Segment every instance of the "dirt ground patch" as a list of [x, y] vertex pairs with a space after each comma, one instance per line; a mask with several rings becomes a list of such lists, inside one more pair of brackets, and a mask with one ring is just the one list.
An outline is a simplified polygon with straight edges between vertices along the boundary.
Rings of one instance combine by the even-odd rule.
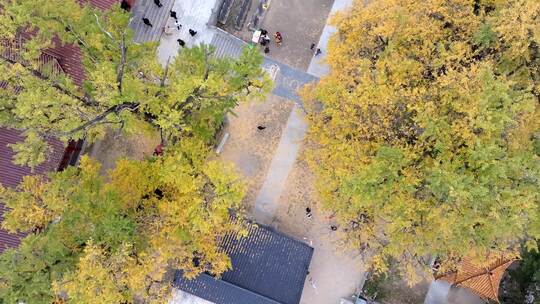
[[87, 148], [85, 153], [91, 157], [101, 162], [102, 166], [102, 174], [115, 167], [116, 161], [122, 158], [141, 159], [152, 154], [155, 148], [160, 142], [160, 137], [158, 133], [150, 134], [140, 134], [127, 136], [123, 135], [119, 135], [117, 131], [110, 130], [103, 139], [96, 142], [94, 144]]
[[382, 286], [381, 291], [382, 293], [386, 293], [383, 298], [377, 300], [382, 304], [414, 304], [423, 303], [427, 292], [429, 288], [429, 282], [423, 281], [411, 287], [409, 287], [405, 281], [401, 280], [396, 282], [392, 282], [388, 285]]
[[[229, 133], [230, 136], [224, 147], [219, 159], [234, 163], [238, 169], [246, 179], [248, 183], [248, 191], [244, 200], [249, 211], [253, 207], [253, 203], [265, 177], [270, 163], [293, 105], [294, 103], [273, 95], [263, 102], [253, 102], [242, 104], [234, 110], [236, 116], [229, 116], [229, 123], [224, 132]], [[260, 131], [259, 126], [265, 128]]]
[[427, 293], [431, 279], [430, 277], [425, 277], [412, 286], [409, 286], [408, 282], [395, 271], [391, 269], [389, 273], [385, 275], [375, 276], [367, 280], [364, 286], [367, 298], [374, 299], [381, 304], [414, 304], [423, 303]]

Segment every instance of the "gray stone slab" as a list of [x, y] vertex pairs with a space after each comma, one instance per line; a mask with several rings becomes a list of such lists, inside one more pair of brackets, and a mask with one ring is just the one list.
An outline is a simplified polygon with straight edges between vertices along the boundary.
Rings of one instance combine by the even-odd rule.
[[[135, 4], [131, 11], [132, 13], [132, 20], [130, 26], [135, 31], [134, 41], [138, 42], [157, 41], [159, 40], [163, 32], [164, 27], [170, 14], [169, 12], [176, 0], [161, 0], [163, 7], [158, 7], [155, 5], [153, 0], [140, 0], [135, 2]], [[152, 27], [145, 25], [142, 20], [144, 17], [149, 19], [152, 25]]]
[[[165, 64], [169, 57], [175, 57], [181, 48], [176, 39], [181, 39], [186, 43], [186, 47], [191, 47], [202, 43], [206, 44], [210, 44], [215, 34], [215, 28], [212, 24], [217, 16], [218, 8], [221, 1], [215, 0], [191, 0], [187, 1], [181, 0], [177, 0], [172, 8], [177, 14], [179, 22], [182, 26], [180, 30], [175, 29], [169, 34], [162, 35], [158, 49], [158, 57], [161, 63]], [[174, 19], [167, 17], [165, 24], [174, 28]], [[189, 33], [189, 28], [198, 32], [193, 38]]]
[[263, 65], [264, 68], [268, 70], [272, 69], [280, 71], [276, 74], [275, 81], [275, 85], [273, 90], [273, 94], [293, 101], [302, 106], [302, 103], [297, 91], [305, 84], [318, 81], [318, 78], [300, 70], [291, 67], [285, 64], [281, 63], [269, 58], [265, 58]]
[[[318, 80], [318, 78], [303, 71], [299, 70], [265, 56], [263, 64], [263, 68], [268, 71], [272, 71], [272, 77], [274, 81], [274, 88], [272, 93], [278, 96], [295, 102], [301, 105], [302, 104], [297, 92], [299, 88], [308, 83], [313, 82]], [[220, 57], [227, 56], [237, 58], [244, 47], [249, 47], [247, 43], [240, 39], [218, 28], [215, 29], [215, 34], [211, 42], [216, 48], [216, 56]]]
[[[325, 61], [326, 56], [328, 48], [328, 41], [337, 30], [335, 27], [327, 23], [323, 30], [319, 41], [316, 47], [320, 49], [323, 52], [319, 55], [313, 57], [310, 63], [307, 71], [308, 73], [317, 77], [321, 77], [329, 73], [329, 67]], [[342, 10], [346, 9], [352, 5], [353, 0], [335, 0], [330, 12], [330, 15]]]
[[285, 183], [290, 172], [297, 158], [298, 153], [307, 129], [307, 124], [299, 107], [295, 106], [292, 111], [270, 165], [268, 173], [255, 201], [255, 205], [254, 216], [256, 221], [263, 224], [271, 225], [279, 204], [279, 199], [285, 187]]

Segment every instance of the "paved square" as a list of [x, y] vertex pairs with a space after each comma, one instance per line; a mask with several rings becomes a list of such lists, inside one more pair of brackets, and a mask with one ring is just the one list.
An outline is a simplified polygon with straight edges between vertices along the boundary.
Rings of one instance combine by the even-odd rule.
[[283, 42], [281, 46], [277, 46], [272, 36], [270, 47], [270, 53], [265, 55], [271, 58], [306, 72], [315, 51], [310, 49], [311, 44], [317, 45], [334, 0], [272, 0], [263, 22], [263, 28], [267, 30], [271, 36], [278, 30], [283, 36]]

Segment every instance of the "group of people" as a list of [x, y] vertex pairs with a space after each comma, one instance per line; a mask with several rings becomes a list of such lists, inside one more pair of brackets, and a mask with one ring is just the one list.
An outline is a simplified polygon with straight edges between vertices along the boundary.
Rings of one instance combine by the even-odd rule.
[[[182, 27], [178, 19], [177, 12], [172, 10], [170, 10], [170, 17], [174, 19], [174, 25], [178, 31], [180, 31]], [[151, 22], [147, 17], [143, 17], [142, 20], [145, 25], [150, 27], [154, 27], [153, 26]], [[160, 0], [154, 0], [154, 4], [160, 9], [163, 5]], [[198, 32], [190, 28], [188, 32], [191, 37], [194, 37], [197, 33]], [[178, 44], [182, 47], [184, 47], [186, 43], [184, 40], [179, 38], [180, 39], [177, 39]], [[168, 24], [166, 28], [169, 28]]]
[[[260, 29], [260, 35], [259, 42], [264, 48], [264, 52], [269, 54], [270, 48], [269, 48], [271, 40], [269, 36], [268, 35], [268, 31], [264, 29]], [[278, 46], [281, 46], [283, 41], [283, 37], [281, 33], [278, 30], [274, 35], [274, 37], [275, 41]], [[322, 54], [322, 50], [319, 48], [314, 49], [316, 45], [313, 42], [310, 47], [311, 51], [315, 50], [314, 56], [318, 56], [318, 55]]]
[[[170, 17], [174, 19], [175, 21], [175, 25], [178, 31], [180, 31], [182, 27], [183, 26], [179, 23], [176, 11], [170, 10]], [[197, 33], [198, 32], [190, 28], [188, 31], [189, 35], [192, 37], [194, 37]], [[184, 47], [186, 43], [185, 42], [185, 41], [180, 38], [176, 40], [181, 47]]]
[[[268, 35], [268, 31], [264, 29], [260, 29], [261, 33], [260, 37], [259, 42], [264, 48], [264, 53], [270, 53], [270, 44], [271, 40]], [[180, 31], [183, 25], [179, 23], [176, 11], [170, 10], [170, 17], [174, 19], [174, 23], [177, 30]], [[273, 36], [275, 41], [278, 46], [281, 46], [283, 41], [283, 35], [278, 31], [276, 31]], [[146, 16], [141, 19], [146, 26], [153, 27], [151, 22]], [[198, 32], [190, 28], [188, 31], [190, 36], [194, 37]], [[160, 0], [154, 0], [155, 5], [160, 9], [163, 5]], [[180, 46], [184, 47], [186, 43], [185, 41], [179, 38], [177, 41]], [[322, 52], [320, 48], [317, 48], [315, 52], [315, 56], [319, 56]], [[315, 44], [311, 44], [310, 50], [315, 50]]]
[[[264, 51], [265, 53], [269, 53], [270, 49], [269, 47], [271, 40], [269, 36], [268, 35], [268, 31], [264, 29], [260, 29], [261, 33], [260, 37], [259, 42], [264, 48], [265, 46]], [[274, 34], [274, 38], [277, 45], [280, 47], [283, 41], [283, 37], [282, 35], [279, 31]]]
[[[313, 217], [312, 211], [310, 207], [307, 207], [305, 208], [306, 216], [309, 220], [310, 219]], [[331, 231], [337, 231], [338, 227], [336, 225], [332, 224], [329, 226]], [[333, 214], [332, 216], [328, 217], [329, 221], [330, 220], [333, 218]]]

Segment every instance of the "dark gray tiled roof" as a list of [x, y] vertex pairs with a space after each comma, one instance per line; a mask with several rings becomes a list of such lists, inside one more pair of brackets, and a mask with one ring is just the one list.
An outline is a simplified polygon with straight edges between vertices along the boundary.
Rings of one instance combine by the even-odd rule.
[[221, 279], [217, 280], [208, 274], [202, 274], [192, 280], [187, 280], [182, 276], [182, 272], [178, 271], [175, 277], [175, 287], [217, 304], [299, 304], [309, 265], [314, 249], [303, 243], [286, 236], [267, 227], [250, 225], [248, 237], [238, 239], [236, 235], [227, 236], [222, 242], [222, 246], [231, 259], [233, 269], [223, 274]]
[[191, 280], [187, 280], [182, 277], [182, 272], [178, 271], [175, 276], [175, 287], [179, 288], [184, 291], [217, 304], [282, 304], [273, 300], [248, 290], [244, 289], [225, 281], [217, 279], [205, 273], [201, 274], [195, 279]]

